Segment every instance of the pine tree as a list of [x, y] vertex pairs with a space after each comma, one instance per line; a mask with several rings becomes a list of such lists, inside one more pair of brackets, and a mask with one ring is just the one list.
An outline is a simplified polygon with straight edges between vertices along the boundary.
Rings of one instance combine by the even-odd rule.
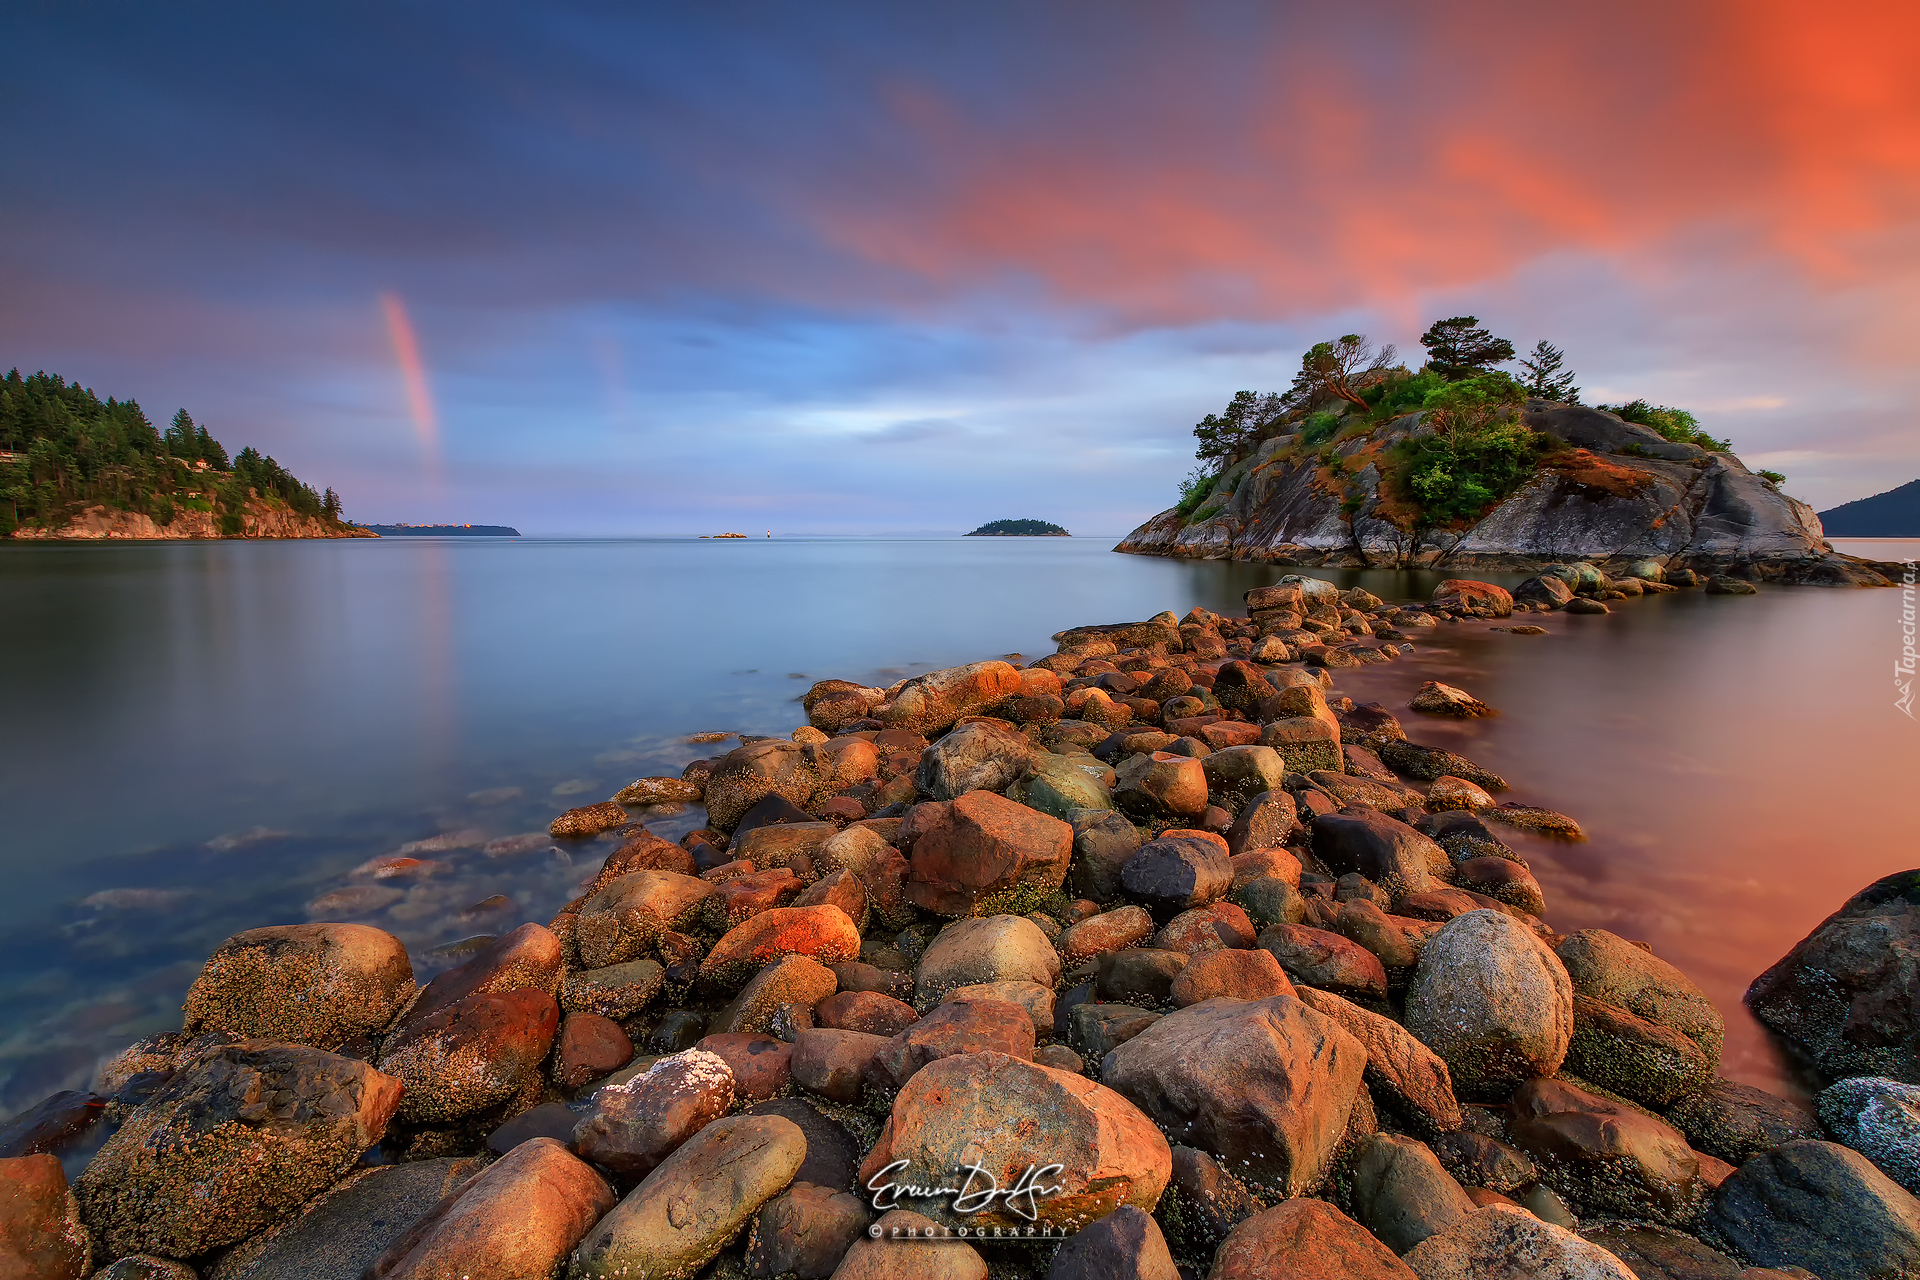
[[337, 493], [329, 486], [325, 491], [322, 502], [322, 509], [324, 517], [331, 522], [337, 522], [341, 519], [342, 505]]
[[1477, 316], [1455, 316], [1435, 322], [1419, 340], [1429, 353], [1428, 365], [1450, 381], [1458, 381], [1489, 371], [1493, 365], [1514, 359], [1515, 349], [1509, 340], [1494, 337], [1489, 330], [1478, 327]]
[[1575, 384], [1575, 372], [1562, 370], [1565, 352], [1542, 338], [1528, 356], [1520, 358], [1519, 362], [1528, 375], [1520, 382], [1530, 397], [1574, 405], [1580, 405], [1580, 390]]

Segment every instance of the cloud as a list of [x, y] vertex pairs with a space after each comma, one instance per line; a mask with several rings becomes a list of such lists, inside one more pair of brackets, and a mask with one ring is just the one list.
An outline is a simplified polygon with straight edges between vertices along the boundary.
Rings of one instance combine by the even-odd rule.
[[866, 433], [858, 438], [864, 443], [881, 444], [899, 444], [916, 443], [934, 439], [954, 439], [965, 435], [964, 428], [958, 423], [948, 419], [936, 418], [918, 418], [895, 422], [879, 430]]

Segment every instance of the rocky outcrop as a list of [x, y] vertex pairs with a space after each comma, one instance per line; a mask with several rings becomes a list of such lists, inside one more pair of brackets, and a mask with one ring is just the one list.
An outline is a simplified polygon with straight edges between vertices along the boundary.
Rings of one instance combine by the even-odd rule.
[[1406, 415], [1344, 442], [1305, 450], [1298, 435], [1277, 436], [1223, 474], [1212, 496], [1188, 517], [1176, 509], [1162, 513], [1130, 533], [1115, 550], [1140, 554], [1331, 567], [1527, 570], [1576, 559], [1620, 567], [1647, 559], [1672, 568], [1823, 585], [1888, 585], [1878, 565], [1831, 551], [1814, 510], [1747, 469], [1736, 456], [1668, 441], [1654, 431], [1598, 410], [1533, 400], [1522, 413], [1525, 425], [1563, 443], [1521, 488], [1464, 529], [1425, 528], [1381, 483], [1387, 449], [1422, 430], [1421, 414]]
[[47, 527], [22, 526], [11, 535], [18, 540], [156, 540], [233, 538], [250, 539], [311, 539], [374, 538], [380, 535], [355, 525], [330, 522], [256, 499], [247, 503], [242, 513], [242, 529], [238, 534], [221, 534], [214, 513], [179, 509], [170, 523], [161, 526], [148, 515], [98, 505], [85, 508], [62, 525]]

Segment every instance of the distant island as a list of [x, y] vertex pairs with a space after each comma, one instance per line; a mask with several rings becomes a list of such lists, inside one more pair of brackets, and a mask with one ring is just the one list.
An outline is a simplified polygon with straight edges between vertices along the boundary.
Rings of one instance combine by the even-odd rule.
[[985, 524], [965, 536], [1070, 536], [1069, 531], [1059, 525], [1044, 521], [1031, 519], [1002, 519]]
[[416, 525], [401, 523], [397, 524], [373, 524], [357, 526], [384, 537], [405, 536], [461, 536], [516, 537], [521, 536], [516, 528], [506, 526], [463, 524]]
[[718, 535], [700, 535], [699, 539], [704, 540], [746, 539], [747, 535], [735, 532], [728, 532]]
[[1820, 513], [1820, 520], [1828, 537], [1920, 537], [1920, 478], [1888, 491], [1848, 503]]
[[24, 378], [16, 367], [0, 383], [0, 538], [37, 539], [339, 538], [372, 536], [341, 519], [341, 501], [331, 488], [320, 493], [250, 446], [230, 459], [226, 449], [182, 408], [164, 431], [153, 426], [135, 400], [99, 399], [91, 389], [41, 371]]

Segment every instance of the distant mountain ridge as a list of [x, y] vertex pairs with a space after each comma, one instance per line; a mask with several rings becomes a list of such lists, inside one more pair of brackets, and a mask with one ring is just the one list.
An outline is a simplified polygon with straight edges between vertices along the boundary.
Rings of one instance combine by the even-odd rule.
[[516, 528], [504, 526], [465, 524], [451, 525], [416, 525], [400, 523], [396, 524], [371, 524], [358, 526], [384, 537], [403, 536], [473, 536], [516, 537], [521, 536]]
[[1920, 478], [1888, 491], [1844, 504], [1820, 513], [1821, 526], [1828, 537], [1920, 537]]

